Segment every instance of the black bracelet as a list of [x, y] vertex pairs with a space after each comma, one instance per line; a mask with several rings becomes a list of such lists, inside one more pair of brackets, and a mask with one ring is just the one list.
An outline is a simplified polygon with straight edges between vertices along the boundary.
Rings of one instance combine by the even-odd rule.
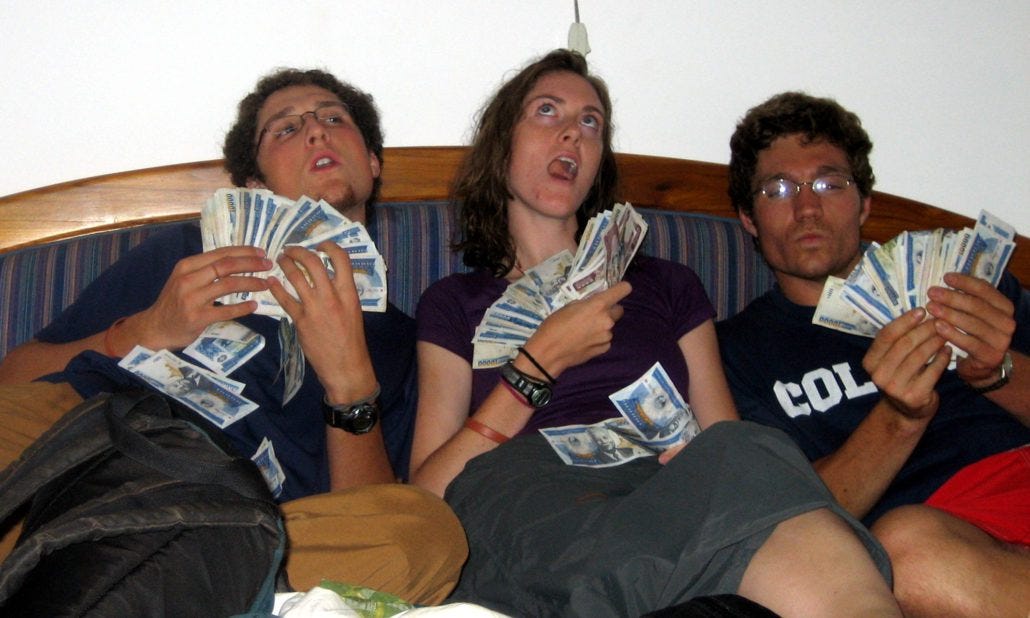
[[556, 380], [545, 370], [527, 350], [523, 347], [519, 347], [518, 350], [521, 353], [542, 373], [544, 377], [552, 386], [556, 384]]

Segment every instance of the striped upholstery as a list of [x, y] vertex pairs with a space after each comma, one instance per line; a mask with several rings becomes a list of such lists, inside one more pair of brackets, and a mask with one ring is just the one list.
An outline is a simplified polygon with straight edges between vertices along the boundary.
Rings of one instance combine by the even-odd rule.
[[717, 319], [728, 318], [741, 310], [752, 300], [772, 287], [774, 280], [772, 273], [757, 252], [751, 238], [735, 219], [646, 209], [639, 209], [649, 226], [642, 249], [646, 254], [684, 263], [692, 267], [700, 278], [717, 311]]
[[413, 316], [418, 299], [424, 289], [437, 280], [455, 272], [464, 272], [468, 270], [462, 263], [459, 255], [450, 250], [456, 223], [456, 210], [445, 201], [431, 202], [423, 202], [419, 208], [413, 208], [411, 203], [380, 204], [375, 210], [376, 217], [368, 229], [387, 265], [387, 286], [389, 299], [400, 309]]
[[[53, 318], [79, 294], [80, 290], [126, 251], [169, 223], [103, 233], [0, 254], [0, 357], [10, 348], [27, 340]], [[721, 318], [730, 316], [772, 285], [772, 276], [754, 250], [750, 239], [733, 219], [644, 209], [640, 210], [650, 227], [642, 250], [648, 254], [688, 263], [698, 272]], [[381, 204], [369, 229], [388, 266], [388, 286], [391, 302], [413, 316], [419, 295], [432, 282], [451, 273], [467, 270], [449, 248], [455, 219], [454, 208], [443, 202]]]
[[11, 348], [26, 341], [59, 314], [61, 310], [72, 302], [83, 288], [123, 254], [143, 240], [147, 236], [169, 224], [158, 224], [96, 234], [19, 250], [0, 255], [0, 354], [1, 358]]

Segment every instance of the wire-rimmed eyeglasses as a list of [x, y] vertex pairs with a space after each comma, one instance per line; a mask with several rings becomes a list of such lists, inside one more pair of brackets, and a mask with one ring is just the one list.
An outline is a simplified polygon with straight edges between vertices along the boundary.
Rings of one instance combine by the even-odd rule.
[[824, 197], [830, 197], [842, 194], [854, 181], [852, 177], [839, 173], [822, 175], [810, 181], [802, 182], [797, 182], [787, 178], [777, 177], [765, 181], [751, 195], [755, 196], [761, 194], [774, 201], [790, 200], [799, 194], [802, 186], [808, 185], [815, 194]]
[[315, 109], [298, 114], [285, 115], [269, 120], [259, 134], [255, 146], [259, 147], [263, 138], [267, 134], [271, 134], [276, 141], [283, 141], [298, 132], [303, 126], [309, 113], [320, 125], [330, 128], [337, 127], [344, 124], [349, 113], [348, 107], [341, 103], [328, 103]]

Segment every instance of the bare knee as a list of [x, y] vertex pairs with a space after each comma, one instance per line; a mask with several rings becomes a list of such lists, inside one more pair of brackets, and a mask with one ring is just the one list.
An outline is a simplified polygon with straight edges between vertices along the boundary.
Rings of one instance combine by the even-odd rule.
[[886, 582], [863, 543], [848, 524], [827, 509], [818, 509], [794, 517], [780, 523], [754, 556], [745, 572], [738, 592], [784, 616], [802, 615], [871, 616], [901, 615]]
[[871, 530], [887, 551], [892, 560], [892, 564], [897, 571], [898, 561], [919, 561], [931, 559], [933, 555], [932, 547], [935, 543], [948, 536], [947, 528], [939, 516], [941, 512], [923, 505], [909, 505], [893, 509], [876, 521]]
[[872, 527], [872, 532], [881, 542], [891, 559], [894, 575], [894, 593], [907, 616], [982, 615], [1006, 615], [1006, 603], [1023, 603], [1017, 590], [1026, 580], [1019, 573], [1027, 564], [1002, 543], [971, 524], [940, 510], [923, 505], [910, 505], [892, 510], [878, 520]]

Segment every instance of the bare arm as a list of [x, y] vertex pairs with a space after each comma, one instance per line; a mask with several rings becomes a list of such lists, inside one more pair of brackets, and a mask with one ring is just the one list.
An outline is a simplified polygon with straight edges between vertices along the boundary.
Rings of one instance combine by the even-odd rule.
[[[419, 407], [411, 462], [413, 482], [442, 496], [447, 487], [470, 459], [496, 447], [497, 443], [474, 431], [462, 428], [468, 416], [471, 398], [472, 370], [467, 361], [436, 345], [420, 342], [418, 346], [419, 374]], [[623, 282], [588, 299], [571, 303], [546, 319], [525, 346], [549, 373], [557, 378], [566, 368], [580, 364], [604, 352], [610, 347], [612, 327], [622, 314], [622, 308], [617, 303], [632, 290], [628, 283]], [[499, 382], [473, 416], [477, 421], [506, 436], [515, 435], [527, 424], [534, 410], [515, 396]], [[515, 367], [528, 374], [542, 378], [535, 366], [521, 354], [514, 359]]]
[[1013, 362], [1012, 376], [1008, 384], [997, 390], [989, 392], [984, 395], [1012, 414], [1015, 418], [1030, 428], [1030, 356], [1012, 350], [1010, 352]]
[[[725, 420], [740, 420], [723, 370], [713, 320], [707, 320], [681, 337], [678, 342], [689, 371], [688, 400], [702, 430], [717, 422]], [[666, 464], [684, 448], [680, 446], [669, 449], [659, 455], [659, 463]]]
[[880, 498], [912, 452], [939, 406], [939, 397], [934, 387], [950, 361], [950, 351], [936, 332], [933, 318], [924, 321], [925, 311], [917, 308], [896, 319], [879, 333], [863, 360], [864, 366], [883, 394], [882, 398], [837, 451], [812, 463], [840, 504], [856, 517], [862, 518]]
[[0, 365], [0, 383], [25, 383], [44, 375], [62, 370], [73, 357], [86, 350], [125, 355], [137, 344], [153, 349], [178, 349], [190, 344], [210, 323], [233, 319], [253, 312], [256, 306], [253, 302], [230, 305], [215, 305], [214, 300], [228, 293], [266, 289], [267, 285], [261, 278], [229, 275], [266, 270], [271, 266], [261, 250], [251, 247], [227, 247], [183, 259], [176, 266], [154, 304], [147, 309], [128, 317], [116, 327], [73, 342], [54, 344], [32, 341], [12, 350]]
[[[434, 344], [419, 341], [417, 345], [419, 369], [419, 400], [411, 462], [412, 482], [440, 496], [469, 460], [496, 447], [497, 443], [476, 432], [462, 429], [468, 413], [473, 371], [467, 362], [452, 352]], [[517, 399], [504, 387], [498, 384], [473, 416], [481, 423], [506, 436], [513, 436], [524, 427], [532, 415], [534, 409]]]
[[702, 429], [722, 420], [738, 420], [739, 417], [723, 370], [713, 321], [709, 319], [681, 337], [678, 342], [684, 356], [689, 372], [689, 399], [690, 405]]
[[[346, 252], [334, 243], [326, 242], [318, 247], [330, 256], [336, 275], [331, 278], [318, 255], [311, 251], [295, 247], [287, 248], [279, 261], [282, 270], [298, 293], [299, 300], [290, 295], [275, 278], [269, 279], [271, 293], [294, 321], [301, 347], [316, 373], [330, 403], [340, 405], [367, 398], [375, 391], [377, 382], [365, 338], [362, 310]], [[326, 427], [331, 489], [336, 490], [373, 483], [389, 483], [397, 481], [387, 456], [380, 424], [369, 433], [357, 435], [330, 426]], [[311, 283], [300, 271], [298, 263], [310, 274]]]
[[0, 384], [14, 384], [30, 382], [42, 376], [63, 370], [69, 361], [81, 352], [88, 350], [103, 351], [104, 332], [80, 340], [63, 344], [46, 343], [33, 340], [18, 346], [10, 351], [0, 364]]

